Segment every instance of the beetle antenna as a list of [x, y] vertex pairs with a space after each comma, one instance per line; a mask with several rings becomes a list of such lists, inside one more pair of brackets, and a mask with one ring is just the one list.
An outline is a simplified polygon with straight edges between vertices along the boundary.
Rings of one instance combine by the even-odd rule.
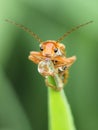
[[88, 24], [93, 22], [94, 21], [91, 21], [87, 22], [83, 24], [81, 24], [73, 28], [67, 32], [57, 40], [57, 42], [61, 42], [64, 38], [74, 31], [75, 31], [80, 28], [86, 25], [88, 25]]
[[11, 20], [7, 19], [5, 21], [17, 26], [18, 27], [27, 32], [32, 36], [40, 43], [43, 41], [38, 37], [40, 36], [37, 35], [29, 29], [23, 25], [21, 24], [19, 24]]

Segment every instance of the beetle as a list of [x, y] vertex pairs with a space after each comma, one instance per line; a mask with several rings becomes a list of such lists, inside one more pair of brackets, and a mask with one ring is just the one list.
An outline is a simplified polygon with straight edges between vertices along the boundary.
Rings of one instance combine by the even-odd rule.
[[[57, 40], [48, 40], [44, 41], [41, 39], [40, 39], [38, 35], [37, 35], [29, 29], [23, 25], [21, 24], [19, 24], [13, 21], [6, 19], [5, 21], [15, 25], [20, 28], [27, 32], [37, 40], [40, 44], [39, 47], [40, 45], [40, 52], [32, 51], [31, 51], [29, 56], [28, 58], [36, 64], [38, 64], [38, 70], [41, 75], [45, 77], [51, 75], [51, 76], [55, 76], [55, 74], [58, 74], [60, 79], [61, 79], [64, 84], [66, 84], [68, 76], [68, 71], [69, 73], [68, 69], [75, 61], [76, 60], [76, 56], [74, 56], [67, 58], [66, 55], [66, 50], [65, 45], [61, 43], [62, 40], [71, 33], [76, 30], [88, 24], [93, 22], [94, 21], [90, 21], [83, 24], [81, 24], [73, 28], [67, 32]], [[48, 64], [52, 63], [49, 61], [53, 61], [51, 62], [53, 63], [55, 72], [50, 73], [49, 70], [49, 68], [47, 68]], [[50, 85], [46, 79], [46, 84], [51, 87], [55, 89], [56, 87], [57, 89], [57, 87]], [[44, 67], [42, 70], [42, 66]], [[59, 88], [58, 90], [60, 90]]]

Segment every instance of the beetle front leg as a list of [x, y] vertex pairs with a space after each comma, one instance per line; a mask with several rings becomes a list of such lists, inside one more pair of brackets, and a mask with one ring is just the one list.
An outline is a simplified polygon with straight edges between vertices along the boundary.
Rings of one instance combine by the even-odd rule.
[[42, 54], [40, 52], [36, 52], [32, 51], [31, 53], [30, 51], [30, 54], [28, 58], [30, 58], [28, 59], [32, 61], [37, 64], [43, 59], [43, 58]]
[[[73, 56], [69, 58], [57, 56], [57, 57], [54, 58], [53, 61], [55, 68], [57, 68], [61, 67], [61, 68], [65, 66], [66, 67], [68, 68], [69, 67], [75, 62], [76, 58], [76, 56]], [[56, 63], [55, 64], [55, 62], [56, 62]]]
[[72, 56], [72, 57], [66, 59], [67, 63], [67, 67], [70, 67], [76, 60], [76, 56]]

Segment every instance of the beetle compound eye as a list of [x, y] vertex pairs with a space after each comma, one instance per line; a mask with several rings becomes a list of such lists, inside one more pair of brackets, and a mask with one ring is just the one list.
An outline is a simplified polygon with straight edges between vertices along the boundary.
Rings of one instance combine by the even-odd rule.
[[58, 50], [58, 48], [55, 48], [54, 50], [55, 54]]
[[43, 51], [43, 47], [41, 45], [40, 50]]

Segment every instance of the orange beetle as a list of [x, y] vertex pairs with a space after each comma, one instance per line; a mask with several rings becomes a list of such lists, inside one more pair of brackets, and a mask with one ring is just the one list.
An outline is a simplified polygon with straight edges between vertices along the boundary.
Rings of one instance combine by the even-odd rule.
[[[35, 63], [38, 64], [42, 61], [44, 61], [48, 59], [51, 59], [52, 63], [53, 62], [55, 70], [56, 70], [56, 74], [57, 72], [60, 78], [61, 78], [63, 83], [65, 84], [67, 82], [68, 72], [68, 68], [73, 64], [76, 59], [76, 58], [77, 57], [73, 56], [69, 58], [66, 58], [65, 50], [65, 46], [62, 44], [52, 40], [47, 40], [49, 41], [42, 42], [40, 46], [40, 48], [41, 52], [33, 52], [35, 51], [30, 52], [29, 59]], [[48, 70], [43, 71], [39, 71], [40, 74], [44, 76], [49, 75], [53, 76], [55, 75], [54, 72], [51, 74], [49, 73], [48, 68], [46, 69]], [[57, 87], [53, 86], [52, 85], [48, 83], [47, 78], [46, 81], [47, 86], [49, 86], [56, 89], [56, 90], [60, 90], [62, 89], [60, 88], [57, 89]], [[43, 66], [43, 68], [46, 68], [45, 66], [47, 66], [47, 64]]]
[[[73, 56], [68, 58], [66, 56], [65, 45], [61, 43], [62, 40], [71, 33], [79, 28], [84, 26], [94, 21], [90, 21], [86, 23], [82, 24], [79, 25], [73, 28], [69, 31], [67, 32], [57, 40], [56, 41], [52, 40], [48, 40], [43, 42], [43, 40], [42, 40], [37, 36], [39, 35], [37, 35], [29, 29], [22, 25], [7, 19], [6, 21], [17, 26], [27, 32], [37, 40], [40, 44], [40, 52], [38, 52], [34, 51], [30, 52], [30, 54], [28, 58], [35, 63], [39, 65], [40, 65], [40, 66], [42, 70], [41, 64], [44, 68], [44, 71], [40, 71], [40, 69], [38, 69], [40, 74], [44, 76], [44, 77], [47, 76], [51, 75], [54, 76], [54, 71], [53, 73], [49, 73], [49, 71], [47, 67], [48, 64], [46, 62], [48, 58], [48, 61], [51, 60], [53, 64], [55, 69], [55, 73], [57, 73], [58, 74], [60, 79], [61, 79], [63, 83], [66, 83], [67, 82], [68, 72], [68, 68], [75, 62], [76, 58], [77, 57]], [[46, 80], [46, 84], [51, 87], [57, 90], [61, 90], [61, 88], [58, 88], [48, 83], [47, 78]]]

